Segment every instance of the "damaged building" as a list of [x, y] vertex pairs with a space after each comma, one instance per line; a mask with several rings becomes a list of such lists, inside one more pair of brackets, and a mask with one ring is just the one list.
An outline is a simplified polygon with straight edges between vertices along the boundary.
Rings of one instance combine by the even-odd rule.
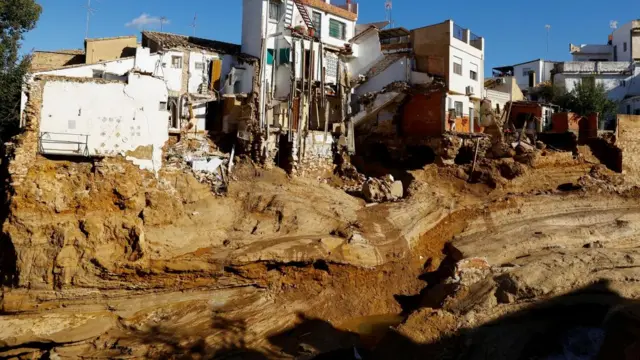
[[[256, 59], [240, 52], [240, 46], [211, 40], [157, 32], [142, 32], [142, 44], [138, 44], [135, 36], [86, 40], [84, 54], [56, 54], [52, 57], [38, 55], [24, 87], [21, 105], [21, 127], [38, 125], [39, 149], [41, 154], [98, 157], [121, 155], [143, 168], [158, 172], [163, 163], [163, 149], [170, 135], [189, 135], [204, 139], [207, 131], [224, 120], [223, 97], [240, 95], [236, 91], [252, 94], [253, 90], [252, 75], [246, 78], [229, 75], [239, 73], [242, 67], [256, 67]], [[36, 120], [28, 117], [38, 116]]]

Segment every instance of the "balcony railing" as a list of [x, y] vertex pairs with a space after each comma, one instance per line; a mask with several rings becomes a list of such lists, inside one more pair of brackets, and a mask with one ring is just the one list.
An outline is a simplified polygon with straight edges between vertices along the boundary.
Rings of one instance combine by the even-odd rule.
[[600, 62], [584, 61], [579, 61], [577, 62], [564, 62], [555, 64], [554, 69], [556, 73], [578, 73], [601, 74], [626, 74], [631, 73], [631, 62], [618, 62], [604, 61]]
[[467, 42], [466, 35], [466, 29], [462, 28], [462, 27], [456, 24], [454, 24], [453, 27], [453, 37], [457, 39], [466, 43]]

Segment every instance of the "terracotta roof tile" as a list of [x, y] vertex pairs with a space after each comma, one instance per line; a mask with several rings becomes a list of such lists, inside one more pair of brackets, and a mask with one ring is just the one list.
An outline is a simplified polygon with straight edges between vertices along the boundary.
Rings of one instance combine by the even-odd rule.
[[[342, 8], [335, 5], [329, 4], [322, 0], [296, 0], [304, 5], [319, 9], [331, 14], [353, 21], [357, 20], [357, 14]], [[353, 6], [357, 6], [357, 4], [352, 4]]]

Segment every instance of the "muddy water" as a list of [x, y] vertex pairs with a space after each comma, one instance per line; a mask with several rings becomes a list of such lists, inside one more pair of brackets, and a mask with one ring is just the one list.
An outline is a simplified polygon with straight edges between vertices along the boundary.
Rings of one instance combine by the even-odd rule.
[[346, 321], [338, 325], [337, 328], [343, 330], [352, 332], [358, 334], [360, 337], [364, 346], [369, 347], [374, 347], [385, 335], [389, 331], [391, 327], [398, 326], [405, 320], [405, 316], [396, 314], [385, 314], [381, 315], [377, 315], [355, 318]]

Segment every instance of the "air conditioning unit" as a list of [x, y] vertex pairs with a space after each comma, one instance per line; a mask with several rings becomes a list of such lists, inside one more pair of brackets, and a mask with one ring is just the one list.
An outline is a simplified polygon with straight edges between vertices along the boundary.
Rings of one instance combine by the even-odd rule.
[[496, 80], [496, 84], [499, 85], [500, 85], [504, 83], [504, 79], [502, 78], [497, 78]]
[[474, 93], [474, 88], [471, 86], [467, 86], [466, 89], [466, 95], [473, 95]]

